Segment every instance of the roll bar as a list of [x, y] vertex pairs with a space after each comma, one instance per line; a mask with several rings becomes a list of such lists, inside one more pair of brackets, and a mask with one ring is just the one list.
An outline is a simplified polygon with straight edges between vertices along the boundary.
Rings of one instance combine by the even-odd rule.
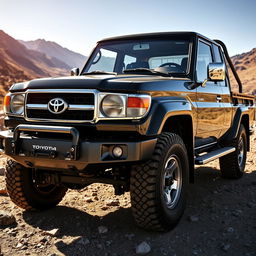
[[243, 89], [242, 88], [242, 84], [240, 79], [237, 73], [230, 57], [229, 56], [226, 46], [222, 41], [218, 40], [213, 40], [221, 46], [224, 52], [226, 59], [227, 60], [232, 71], [237, 81], [239, 88], [239, 93], [242, 93]]

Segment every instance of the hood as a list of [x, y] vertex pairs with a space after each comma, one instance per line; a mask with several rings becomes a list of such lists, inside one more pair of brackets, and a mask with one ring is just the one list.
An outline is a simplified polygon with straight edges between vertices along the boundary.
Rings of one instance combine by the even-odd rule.
[[23, 91], [29, 89], [96, 89], [102, 91], [110, 91], [123, 92], [146, 91], [150, 90], [151, 84], [156, 90], [155, 85], [156, 83], [167, 84], [170, 89], [169, 85], [175, 81], [175, 85], [179, 80], [179, 83], [189, 82], [189, 79], [183, 78], [164, 77], [151, 75], [126, 75], [92, 75], [80, 76], [74, 77], [74, 76], [55, 78], [45, 78], [32, 80], [28, 82], [14, 84], [10, 89], [11, 92], [18, 91]]

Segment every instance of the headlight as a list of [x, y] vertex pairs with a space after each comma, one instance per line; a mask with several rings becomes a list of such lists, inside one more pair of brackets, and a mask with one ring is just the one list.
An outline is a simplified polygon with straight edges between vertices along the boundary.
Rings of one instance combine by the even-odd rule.
[[101, 111], [104, 116], [113, 118], [124, 117], [125, 117], [126, 113], [125, 114], [126, 97], [121, 95], [108, 94], [110, 95], [106, 95], [101, 102]]
[[11, 114], [22, 115], [24, 112], [24, 104], [25, 98], [24, 94], [16, 94], [11, 96], [10, 105], [10, 112]]
[[150, 108], [151, 102], [151, 96], [149, 95], [144, 95], [138, 94], [140, 95], [124, 94], [113, 94], [101, 93], [99, 98], [100, 106], [100, 114], [99, 118], [102, 119], [107, 119], [112, 118], [117, 119], [121, 118], [132, 119], [136, 119], [144, 117], [148, 112]]

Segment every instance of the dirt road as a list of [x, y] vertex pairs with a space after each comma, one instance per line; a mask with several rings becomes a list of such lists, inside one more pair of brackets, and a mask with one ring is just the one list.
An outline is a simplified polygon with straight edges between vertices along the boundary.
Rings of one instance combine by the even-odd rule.
[[[223, 255], [242, 256], [256, 256], [256, 250], [256, 139], [255, 135], [252, 139], [252, 150], [248, 157], [247, 162], [246, 172], [241, 180], [225, 180], [220, 177], [218, 162], [217, 160], [206, 166], [197, 168], [195, 178], [195, 184], [190, 185], [188, 203], [184, 216], [175, 229], [168, 233], [155, 233], [142, 230], [136, 227], [131, 214], [129, 192], [121, 196], [114, 196], [112, 187], [107, 185], [95, 184], [79, 191], [69, 191], [58, 207], [44, 212], [26, 212], [16, 207], [7, 196], [0, 196], [0, 210], [4, 210], [14, 215], [17, 223], [10, 226], [0, 226], [0, 247], [3, 255], [41, 255], [54, 256], [66, 255], [70, 256], [83, 255], [117, 256], [122, 255], [137, 255], [140, 242], [146, 242], [146, 250], [151, 251], [147, 255], [160, 255], [179, 256], [194, 255], [219, 256]], [[0, 188], [3, 187], [4, 176], [0, 176]], [[0, 162], [3, 166], [3, 158]]]

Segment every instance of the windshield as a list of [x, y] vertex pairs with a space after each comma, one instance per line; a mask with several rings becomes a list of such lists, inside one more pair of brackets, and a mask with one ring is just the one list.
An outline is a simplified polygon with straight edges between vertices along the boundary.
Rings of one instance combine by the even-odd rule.
[[177, 39], [152, 40], [146, 39], [148, 40], [138, 40], [103, 42], [98, 45], [84, 68], [83, 73], [95, 73], [112, 72], [119, 74], [126, 73], [142, 73], [146, 71], [156, 71], [159, 73], [169, 74], [173, 76], [184, 75], [188, 73], [189, 65], [189, 40]]

